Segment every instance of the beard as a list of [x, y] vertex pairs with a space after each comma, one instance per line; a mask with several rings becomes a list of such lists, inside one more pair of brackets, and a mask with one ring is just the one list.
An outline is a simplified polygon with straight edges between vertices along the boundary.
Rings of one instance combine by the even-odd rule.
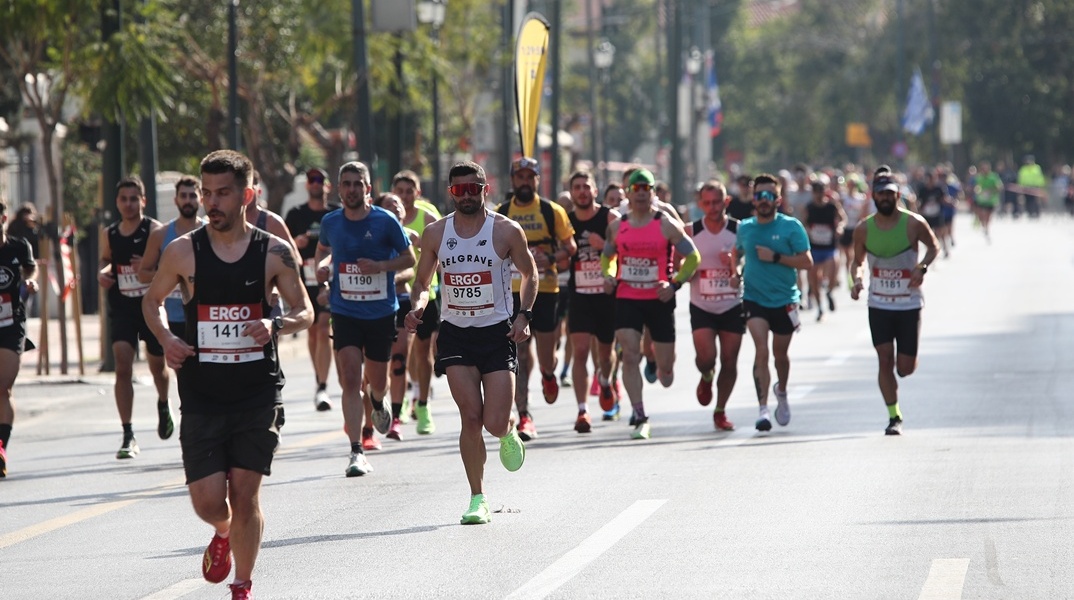
[[776, 205], [769, 203], [765, 203], [756, 205], [755, 209], [758, 216], [766, 217], [766, 218], [774, 215], [776, 211]]
[[891, 216], [895, 211], [895, 201], [887, 202], [889, 201], [876, 201], [875, 204], [878, 213], [884, 216]]
[[197, 214], [199, 209], [198, 205], [194, 204], [194, 205], [187, 204], [179, 207], [179, 212], [182, 217], [188, 219], [195, 217]]
[[455, 200], [455, 207], [456, 211], [464, 215], [472, 215], [477, 213], [481, 207], [481, 203], [477, 200], [465, 199], [467, 200]]
[[361, 196], [354, 197], [350, 196], [343, 197], [343, 203], [346, 208], [354, 210], [360, 208], [364, 203], [365, 198]]
[[514, 190], [514, 194], [517, 199], [524, 203], [531, 202], [535, 197], [535, 191], [533, 187], [526, 185], [524, 185]]

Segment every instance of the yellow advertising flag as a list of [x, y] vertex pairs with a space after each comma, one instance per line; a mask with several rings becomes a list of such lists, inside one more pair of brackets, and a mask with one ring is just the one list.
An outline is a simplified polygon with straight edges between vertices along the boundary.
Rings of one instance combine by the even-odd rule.
[[544, 75], [546, 66], [550, 33], [550, 24], [540, 13], [530, 12], [523, 19], [517, 36], [515, 60], [515, 101], [521, 148], [523, 156], [535, 157], [534, 152], [544, 85]]

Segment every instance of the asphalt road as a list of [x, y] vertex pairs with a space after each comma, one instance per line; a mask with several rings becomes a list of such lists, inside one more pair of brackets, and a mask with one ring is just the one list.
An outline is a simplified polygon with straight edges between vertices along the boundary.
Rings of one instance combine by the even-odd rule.
[[[525, 467], [513, 474], [501, 469], [491, 437], [485, 487], [497, 512], [488, 526], [459, 526], [469, 495], [457, 449], [458, 424], [444, 379], [434, 381], [437, 433], [419, 437], [409, 425], [403, 442], [384, 440], [384, 449], [369, 456], [376, 470], [365, 478], [344, 478], [348, 450], [339, 410], [317, 414], [312, 405], [313, 380], [307, 358], [299, 351], [289, 360], [283, 444], [261, 494], [267, 522], [252, 589], [258, 598], [645, 598], [841, 599], [1074, 598], [1071, 548], [1074, 495], [1071, 398], [1074, 387], [1074, 220], [999, 221], [989, 245], [962, 215], [955, 252], [928, 272], [919, 371], [899, 383], [906, 435], [884, 437], [887, 416], [876, 385], [876, 359], [869, 340], [865, 305], [839, 290], [837, 311], [818, 324], [808, 312], [791, 348], [791, 424], [761, 435], [751, 427], [757, 411], [750, 378], [753, 344], [744, 340], [729, 416], [739, 427], [729, 434], [713, 431], [710, 408], [698, 407], [685, 292], [678, 311], [678, 363], [673, 387], [645, 386], [654, 438], [632, 442], [626, 422], [598, 423], [588, 436], [572, 431], [575, 409], [569, 388], [553, 406], [543, 404], [535, 377], [530, 393], [540, 437], [529, 444]], [[213, 532], [194, 515], [184, 486], [177, 439], [157, 440], [152, 386], [137, 385], [135, 425], [143, 453], [132, 462], [113, 459], [121, 437], [107, 377], [88, 377], [82, 383], [48, 384], [27, 375], [16, 386], [18, 413], [6, 480], [0, 483], [0, 598], [198, 599], [226, 597], [227, 589], [200, 579], [201, 554]]]

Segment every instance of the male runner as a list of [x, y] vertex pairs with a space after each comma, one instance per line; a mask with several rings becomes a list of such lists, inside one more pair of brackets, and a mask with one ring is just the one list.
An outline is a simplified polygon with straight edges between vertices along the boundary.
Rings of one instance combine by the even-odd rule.
[[416, 260], [400, 221], [383, 209], [372, 205], [370, 174], [364, 163], [353, 161], [343, 165], [339, 172], [339, 188], [343, 209], [330, 212], [322, 219], [315, 260], [318, 282], [329, 284], [333, 342], [340, 385], [343, 389], [342, 401], [345, 429], [350, 439], [350, 460], [345, 473], [347, 477], [362, 476], [373, 470], [363, 452], [362, 436], [373, 436], [372, 428], [363, 431], [363, 403], [361, 395], [364, 375], [370, 386], [373, 425], [381, 434], [388, 433], [393, 416], [387, 393], [387, 371], [392, 345], [396, 339], [395, 314], [399, 306], [395, 290], [395, 272], [413, 266]]
[[[701, 374], [696, 393], [699, 403], [705, 407], [713, 401], [712, 382], [716, 378], [717, 396], [713, 420], [716, 430], [732, 431], [735, 425], [726, 418], [725, 409], [737, 379], [738, 355], [746, 328], [742, 304], [740, 282], [731, 276], [739, 271], [740, 266], [732, 261], [739, 221], [727, 216], [726, 211], [729, 204], [726, 190], [721, 182], [711, 179], [701, 186], [699, 205], [705, 216], [693, 223], [687, 231], [700, 253], [701, 260], [697, 270], [690, 281], [690, 313], [696, 365]], [[720, 371], [717, 378], [715, 372], [717, 356], [720, 361]]]
[[571, 199], [574, 207], [569, 214], [578, 251], [571, 259], [568, 284], [569, 296], [568, 321], [573, 353], [572, 379], [579, 412], [574, 426], [577, 433], [591, 432], [591, 420], [588, 413], [587, 395], [590, 385], [587, 363], [594, 349], [598, 374], [600, 407], [605, 411], [612, 411], [619, 402], [612, 380], [616, 358], [613, 348], [615, 336], [615, 299], [604, 293], [604, 282], [599, 261], [609, 223], [616, 221], [620, 216], [618, 211], [597, 204], [595, 198], [597, 191], [595, 180], [589, 172], [579, 171], [572, 174], [569, 181]]
[[[286, 215], [285, 222], [299, 251], [302, 262], [302, 275], [309, 297], [314, 300], [318, 294], [317, 269], [314, 258], [319, 237], [322, 218], [333, 209], [328, 203], [331, 186], [327, 172], [317, 167], [306, 172], [308, 200], [305, 204], [292, 208]], [[332, 351], [329, 329], [330, 314], [326, 308], [314, 301], [315, 322], [308, 332], [308, 346], [315, 373], [317, 388], [313, 399], [317, 411], [331, 411], [331, 404], [326, 390], [328, 373], [331, 365]]]
[[[897, 206], [898, 185], [889, 175], [874, 178], [873, 195], [877, 212], [865, 219], [855, 232], [855, 259], [853, 267], [854, 284], [850, 295], [856, 301], [864, 288], [863, 265], [867, 255], [870, 273], [868, 299], [870, 328], [879, 363], [878, 384], [889, 415], [889, 423], [885, 435], [901, 435], [903, 422], [897, 394], [898, 385], [895, 375], [906, 378], [916, 370], [922, 308], [924, 303], [920, 288], [928, 268], [940, 251], [940, 242], [924, 218]], [[918, 244], [926, 245], [925, 257], [918, 263]]]
[[[484, 465], [486, 457], [483, 429], [500, 440], [500, 461], [510, 472], [520, 469], [525, 459], [525, 446], [510, 417], [515, 388], [516, 344], [529, 337], [529, 322], [533, 317], [532, 307], [537, 295], [537, 268], [520, 224], [485, 208], [487, 186], [484, 168], [472, 162], [459, 162], [448, 171], [449, 189], [456, 211], [427, 227], [421, 238], [422, 251], [412, 292], [413, 310], [404, 318], [408, 331], [417, 331], [429, 301], [427, 288], [438, 265], [443, 274], [442, 291], [443, 302], [436, 368], [438, 373], [445, 373], [462, 421], [459, 445], [471, 493], [469, 508], [461, 517], [462, 524], [488, 524], [492, 514], [483, 490]], [[512, 263], [520, 275], [519, 306], [513, 322], [509, 281]]]
[[174, 423], [168, 402], [169, 378], [165, 365], [162, 347], [147, 326], [140, 309], [142, 300], [148, 286], [139, 280], [140, 263], [152, 230], [162, 226], [159, 222], [144, 215], [145, 199], [144, 185], [137, 176], [121, 179], [117, 186], [116, 206], [121, 218], [102, 231], [100, 244], [101, 252], [98, 284], [107, 291], [107, 304], [115, 367], [114, 395], [123, 430], [123, 441], [116, 455], [117, 459], [132, 459], [140, 452], [131, 422], [133, 411], [133, 363], [139, 338], [146, 343], [147, 361], [158, 394], [158, 434], [161, 439], [168, 439], [174, 431]]
[[[630, 176], [630, 212], [607, 226], [607, 236], [601, 256], [602, 273], [605, 278], [605, 291], [616, 298], [615, 322], [616, 338], [622, 349], [623, 382], [634, 411], [631, 421], [635, 428], [631, 435], [632, 439], [649, 439], [652, 430], [643, 404], [641, 367], [643, 328], [648, 327], [653, 343], [657, 378], [666, 389], [673, 383], [675, 328], [674, 320], [675, 292], [692, 276], [700, 261], [700, 254], [692, 241], [685, 235], [682, 225], [653, 205], [655, 178], [647, 169], [638, 169]], [[672, 277], [672, 248], [685, 257], [679, 272]], [[612, 274], [612, 259], [618, 257], [617, 275]]]
[[760, 413], [754, 427], [759, 431], [770, 431], [771, 423], [767, 404], [770, 379], [769, 362], [769, 332], [772, 336], [771, 352], [774, 356], [777, 379], [771, 389], [777, 400], [776, 421], [782, 426], [789, 424], [791, 415], [787, 397], [790, 363], [788, 352], [792, 335], [800, 327], [798, 309], [801, 293], [797, 285], [797, 270], [813, 267], [806, 230], [798, 219], [779, 212], [781, 202], [780, 185], [775, 176], [766, 173], [754, 177], [754, 198], [755, 216], [740, 223], [737, 233], [735, 263], [739, 257], [745, 258], [743, 272], [732, 275], [743, 282], [743, 305], [746, 316], [746, 325], [755, 346], [753, 373]]
[[[201, 162], [202, 196], [209, 224], [177, 239], [167, 246], [141, 308], [149, 328], [163, 341], [168, 365], [176, 369], [182, 414], [180, 438], [187, 484], [196, 515], [216, 530], [202, 560], [203, 577], [216, 584], [228, 577], [234, 555], [235, 579], [229, 586], [233, 600], [251, 599], [251, 579], [265, 523], [259, 502], [262, 477], [269, 475], [283, 419], [280, 391], [284, 382], [277, 351], [277, 336], [295, 333], [311, 326], [313, 309], [299, 277], [297, 258], [286, 241], [248, 225], [243, 212], [256, 196], [252, 187], [252, 165], [247, 157], [228, 149], [211, 153]], [[188, 325], [182, 339], [170, 332], [160, 316], [160, 306], [177, 284], [181, 288]], [[268, 301], [274, 287], [290, 308], [286, 314], [268, 319], [271, 307]]]

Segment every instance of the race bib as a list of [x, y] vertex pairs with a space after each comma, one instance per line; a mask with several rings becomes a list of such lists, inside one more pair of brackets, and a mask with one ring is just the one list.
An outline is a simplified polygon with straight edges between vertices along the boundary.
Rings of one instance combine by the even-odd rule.
[[242, 333], [247, 323], [263, 318], [261, 304], [211, 305], [199, 304], [197, 329], [199, 358], [199, 362], [236, 364], [265, 359], [264, 347]]
[[730, 280], [731, 276], [731, 269], [703, 269], [698, 271], [699, 275], [698, 283], [702, 300], [711, 301], [717, 301], [733, 299], [737, 298], [737, 290], [731, 286]]
[[309, 258], [303, 260], [303, 272], [304, 284], [308, 287], [317, 287], [318, 285], [316, 274], [317, 266], [314, 258]]
[[656, 261], [652, 259], [633, 257], [629, 257], [622, 260], [620, 266], [620, 279], [625, 282], [636, 288], [649, 288], [654, 287], [659, 279], [659, 266]]
[[492, 271], [480, 271], [471, 273], [444, 273], [441, 291], [444, 315], [463, 317], [475, 317], [488, 315], [494, 312], [494, 300]]
[[382, 300], [387, 298], [387, 271], [374, 274], [360, 274], [357, 263], [340, 263], [338, 267], [339, 271], [339, 289], [341, 297], [345, 300], [356, 301]]
[[942, 210], [941, 204], [938, 202], [930, 202], [922, 205], [922, 213], [927, 216], [933, 217], [937, 216], [941, 214]]
[[0, 327], [6, 327], [12, 325], [14, 321], [12, 298], [10, 294], [0, 294]]
[[149, 284], [144, 284], [139, 281], [137, 277], [137, 272], [132, 265], [114, 265], [118, 268], [117, 279], [118, 285], [121, 295], [133, 298], [142, 297], [147, 291]]
[[575, 292], [582, 294], [604, 294], [604, 278], [601, 272], [600, 260], [594, 261], [577, 261], [575, 269]]
[[873, 299], [879, 302], [895, 302], [910, 297], [910, 284], [911, 270], [904, 269], [873, 268], [870, 280], [870, 293]]
[[798, 308], [798, 304], [788, 304], [786, 307], [789, 319], [793, 327], [795, 332], [800, 331], [800, 317]]
[[814, 244], [826, 246], [833, 244], [834, 238], [834, 229], [829, 225], [815, 224], [817, 225], [810, 225], [809, 234], [810, 241]]

